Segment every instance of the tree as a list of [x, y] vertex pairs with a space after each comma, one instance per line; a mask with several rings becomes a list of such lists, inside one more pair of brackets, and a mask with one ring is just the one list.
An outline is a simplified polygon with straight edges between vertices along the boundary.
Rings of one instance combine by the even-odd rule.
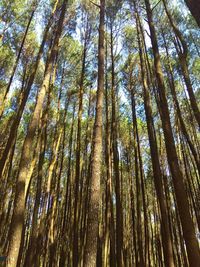
[[24, 221], [25, 197], [25, 184], [27, 183], [26, 179], [29, 166], [31, 159], [31, 152], [32, 140], [37, 129], [40, 118], [42, 111], [42, 107], [45, 96], [48, 89], [48, 85], [52, 69], [53, 64], [57, 53], [59, 40], [61, 34], [67, 5], [67, 1], [63, 1], [62, 7], [59, 20], [57, 25], [57, 29], [55, 34], [55, 38], [51, 49], [49, 58], [47, 60], [44, 79], [38, 96], [37, 101], [34, 112], [29, 125], [27, 134], [24, 142], [23, 147], [20, 163], [19, 172], [17, 180], [16, 191], [14, 205], [14, 209], [11, 223], [10, 234], [9, 246], [8, 259], [8, 265], [13, 266], [17, 266], [17, 260], [19, 252], [21, 237]]
[[197, 239], [195, 235], [195, 231], [189, 209], [189, 205], [186, 194], [183, 181], [183, 177], [179, 166], [178, 159], [173, 136], [170, 120], [169, 111], [166, 97], [165, 92], [165, 88], [162, 70], [161, 65], [159, 52], [156, 34], [154, 24], [152, 18], [152, 12], [149, 1], [145, 0], [146, 7], [149, 26], [151, 34], [152, 47], [154, 56], [154, 62], [157, 82], [158, 84], [158, 94], [159, 96], [161, 117], [165, 138], [165, 142], [168, 159], [169, 164], [173, 180], [176, 196], [179, 211], [183, 232], [184, 237], [186, 244], [189, 261], [192, 266], [197, 266], [200, 259], [200, 254]]
[[116, 1], [112, 0], [90, 1], [74, 1], [60, 0], [40, 1], [2, 0], [0, 4], [0, 98], [1, 103], [0, 138], [0, 255], [7, 256], [7, 265], [11, 267], [40, 266], [58, 267], [69, 266], [77, 267], [94, 266], [118, 267], [133, 266], [139, 267], [154, 266], [199, 266], [199, 235], [200, 225], [199, 176], [200, 172], [199, 111], [199, 55], [200, 35], [194, 20], [184, 7], [184, 1], [153, 1], [148, 0], [134, 1]]
[[92, 154], [91, 163], [90, 200], [88, 211], [88, 220], [87, 227], [88, 231], [86, 245], [85, 255], [86, 259], [85, 262], [85, 266], [91, 267], [96, 265], [97, 240], [98, 235], [99, 219], [99, 202], [101, 193], [100, 192], [101, 163], [102, 145], [102, 113], [103, 105], [104, 83], [104, 30], [105, 8], [105, 1], [101, 0], [100, 5], [99, 39], [98, 54], [98, 85], [97, 90], [96, 111], [94, 128], [93, 139], [93, 150]]
[[200, 7], [200, 3], [199, 1], [189, 0], [185, 0], [185, 2], [189, 9], [191, 13], [195, 19], [198, 25], [199, 27], [200, 25], [200, 20], [199, 13], [198, 11]]

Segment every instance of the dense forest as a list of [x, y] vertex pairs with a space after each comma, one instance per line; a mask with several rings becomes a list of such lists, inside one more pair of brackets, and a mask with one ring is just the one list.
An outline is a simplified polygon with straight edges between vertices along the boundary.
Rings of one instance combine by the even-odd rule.
[[0, 0], [0, 7], [0, 266], [15, 267], [170, 267], [200, 267], [200, 262], [200, 51], [200, 0], [194, 0], [50, 0]]

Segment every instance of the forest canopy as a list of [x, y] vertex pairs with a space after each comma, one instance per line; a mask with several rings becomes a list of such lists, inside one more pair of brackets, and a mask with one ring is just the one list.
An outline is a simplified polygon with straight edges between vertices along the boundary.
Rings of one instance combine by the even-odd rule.
[[10, 267], [200, 267], [200, 75], [200, 0], [194, 0], [40, 0], [0, 0], [0, 265]]

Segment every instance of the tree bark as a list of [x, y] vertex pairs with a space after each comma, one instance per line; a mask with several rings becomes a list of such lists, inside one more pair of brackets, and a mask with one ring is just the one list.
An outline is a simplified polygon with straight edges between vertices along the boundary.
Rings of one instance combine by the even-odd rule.
[[187, 59], [188, 53], [187, 43], [185, 41], [183, 36], [181, 32], [178, 28], [173, 20], [170, 12], [167, 6], [166, 0], [162, 0], [164, 5], [165, 11], [176, 37], [178, 38], [182, 47], [179, 46], [181, 45], [177, 45], [177, 50], [180, 62], [180, 64], [184, 79], [188, 93], [191, 105], [192, 111], [193, 109], [194, 116], [200, 128], [200, 112], [195, 96], [189, 72]]
[[194, 226], [189, 209], [189, 205], [183, 181], [183, 176], [179, 164], [173, 134], [170, 120], [169, 111], [165, 90], [164, 79], [162, 69], [155, 28], [153, 22], [152, 11], [149, 0], [145, 0], [145, 4], [147, 13], [148, 22], [150, 30], [152, 46], [153, 50], [154, 58], [154, 63], [156, 75], [158, 86], [158, 90], [160, 105], [160, 109], [163, 131], [164, 131], [165, 143], [168, 161], [173, 181], [175, 192], [178, 209], [180, 215], [181, 223], [183, 231], [183, 235], [185, 240], [188, 256], [189, 261], [191, 266], [198, 267], [200, 262], [200, 255], [198, 243], [195, 233], [195, 229]]
[[158, 151], [156, 136], [154, 124], [152, 114], [152, 110], [150, 100], [149, 87], [148, 89], [147, 81], [145, 75], [145, 69], [143, 57], [142, 41], [140, 38], [140, 29], [141, 25], [137, 13], [136, 14], [136, 22], [138, 34], [138, 40], [140, 57], [140, 61], [142, 80], [143, 86], [144, 102], [145, 110], [147, 125], [149, 139], [151, 154], [152, 165], [153, 167], [154, 181], [156, 192], [158, 199], [161, 215], [161, 227], [162, 231], [161, 232], [162, 236], [163, 250], [164, 258], [166, 267], [174, 267], [173, 253], [172, 242], [170, 233], [168, 216], [165, 198], [163, 190], [162, 180], [162, 175], [160, 165], [160, 161]]
[[6, 162], [7, 156], [8, 155], [14, 141], [17, 131], [24, 109], [34, 81], [35, 77], [43, 52], [44, 48], [47, 38], [51, 22], [52, 15], [47, 25], [46, 26], [43, 37], [42, 43], [41, 43], [37, 57], [33, 67], [32, 66], [32, 71], [30, 77], [29, 77], [27, 85], [23, 92], [22, 96], [22, 100], [20, 104], [14, 121], [12, 124], [8, 139], [1, 158], [0, 163], [0, 179], [1, 179], [4, 167]]
[[100, 14], [99, 37], [98, 60], [98, 84], [97, 93], [96, 112], [94, 129], [93, 140], [93, 147], [91, 167], [91, 178], [90, 199], [88, 213], [88, 226], [87, 224], [88, 229], [85, 254], [86, 253], [85, 267], [95, 267], [96, 265], [97, 240], [98, 234], [98, 229], [99, 225], [98, 223], [99, 203], [101, 195], [100, 190], [101, 165], [102, 149], [102, 115], [103, 105], [104, 83], [104, 29], [105, 7], [105, 0], [100, 0]]
[[111, 76], [112, 74], [111, 81], [111, 91], [112, 111], [111, 132], [112, 143], [113, 157], [113, 163], [115, 182], [116, 205], [116, 251], [117, 265], [118, 267], [122, 267], [123, 265], [123, 220], [122, 213], [121, 192], [121, 186], [119, 168], [119, 162], [118, 141], [117, 142], [118, 134], [118, 127], [116, 115], [116, 101], [115, 68], [114, 50], [113, 31], [113, 26], [111, 21]]
[[75, 174], [75, 178], [74, 201], [75, 199], [74, 206], [74, 212], [73, 233], [73, 267], [77, 267], [79, 262], [79, 255], [78, 240], [79, 236], [78, 231], [79, 231], [78, 222], [79, 212], [78, 208], [79, 190], [80, 176], [81, 170], [80, 166], [81, 152], [81, 142], [82, 122], [83, 104], [84, 84], [85, 72], [86, 58], [87, 48], [89, 33], [88, 22], [86, 22], [87, 24], [86, 28], [84, 44], [82, 61], [82, 65], [81, 76], [79, 86], [79, 99], [78, 120], [77, 128], [76, 147], [76, 161]]
[[11, 236], [9, 241], [8, 260], [8, 267], [17, 267], [17, 261], [21, 240], [21, 236], [24, 222], [25, 210], [25, 187], [27, 174], [29, 170], [29, 165], [31, 161], [32, 155], [32, 143], [39, 123], [42, 111], [43, 104], [48, 88], [49, 79], [51, 74], [53, 65], [58, 49], [58, 45], [62, 30], [66, 11], [67, 4], [66, 0], [63, 1], [63, 2], [59, 20], [57, 25], [57, 29], [55, 34], [55, 38], [53, 44], [49, 58], [47, 60], [44, 79], [38, 95], [37, 101], [33, 115], [30, 122], [25, 140], [23, 146], [19, 168], [19, 173], [18, 173], [16, 189], [14, 204], [13, 214], [10, 228]]
[[190, 11], [192, 15], [196, 21], [199, 27], [200, 27], [200, 0], [185, 0], [185, 2]]
[[27, 37], [28, 31], [31, 23], [34, 16], [35, 11], [37, 6], [35, 4], [27, 25], [22, 41], [20, 47], [19, 52], [18, 52], [16, 60], [14, 64], [10, 79], [8, 85], [7, 85], [5, 94], [3, 98], [3, 102], [0, 107], [0, 120], [3, 114], [4, 110], [4, 109], [9, 91], [15, 74], [20, 58], [24, 45], [25, 41]]

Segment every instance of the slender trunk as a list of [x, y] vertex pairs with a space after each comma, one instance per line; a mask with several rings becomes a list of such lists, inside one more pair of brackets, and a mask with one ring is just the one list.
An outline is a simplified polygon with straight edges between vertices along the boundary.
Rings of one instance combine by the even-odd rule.
[[25, 266], [34, 266], [34, 262], [36, 249], [37, 231], [38, 223], [38, 214], [40, 202], [42, 186], [42, 181], [43, 169], [42, 171], [43, 166], [45, 153], [47, 137], [47, 124], [46, 126], [47, 113], [43, 122], [43, 127], [44, 127], [41, 134], [41, 139], [40, 152], [38, 166], [38, 171], [36, 188], [36, 192], [34, 208], [33, 215], [32, 223], [32, 227], [30, 237], [29, 244], [26, 255], [25, 262]]
[[151, 107], [149, 89], [147, 85], [147, 81], [145, 75], [145, 69], [143, 55], [142, 43], [141, 43], [139, 26], [142, 26], [137, 24], [141, 23], [139, 21], [138, 15], [136, 12], [136, 17], [138, 36], [138, 40], [140, 57], [140, 61], [142, 80], [143, 86], [144, 102], [145, 110], [147, 125], [149, 140], [151, 153], [152, 167], [153, 165], [154, 182], [160, 208], [161, 216], [161, 230], [162, 238], [164, 258], [166, 267], [173, 267], [174, 265], [173, 255], [172, 242], [170, 234], [169, 223], [166, 204], [165, 198], [163, 190], [162, 179], [161, 181], [162, 175], [160, 165], [160, 161], [158, 151], [156, 136]]
[[133, 131], [134, 139], [134, 153], [135, 169], [136, 189], [136, 197], [137, 201], [136, 210], [137, 217], [136, 215], [137, 221], [136, 226], [137, 232], [138, 252], [138, 267], [146, 266], [144, 264], [143, 236], [142, 225], [142, 211], [141, 213], [143, 201], [141, 189], [140, 172], [140, 168], [138, 148], [137, 128], [137, 121], [135, 103], [135, 96], [133, 90], [135, 89], [131, 88], [131, 96], [132, 114]]
[[102, 140], [102, 115], [103, 105], [104, 83], [104, 28], [105, 6], [105, 0], [100, 0], [100, 14], [99, 37], [98, 60], [98, 84], [97, 93], [96, 112], [94, 129], [93, 140], [93, 147], [91, 167], [91, 177], [90, 200], [88, 214], [88, 224], [87, 226], [89, 230], [87, 234], [86, 251], [85, 249], [86, 257], [86, 261], [84, 266], [89, 267], [95, 267], [96, 263], [97, 241], [99, 224], [98, 223], [98, 218], [100, 195], [100, 180], [101, 174]]
[[178, 28], [173, 20], [170, 12], [167, 6], [166, 0], [162, 0], [164, 5], [165, 11], [176, 37], [177, 37], [178, 41], [178, 46], [180, 50], [178, 53], [180, 61], [180, 63], [184, 79], [188, 93], [192, 109], [196, 120], [200, 128], [200, 113], [197, 102], [195, 96], [192, 84], [189, 73], [188, 66], [187, 58], [188, 54], [188, 50], [187, 45], [181, 32]]
[[32, 144], [38, 125], [41, 116], [43, 103], [45, 98], [48, 86], [49, 80], [52, 70], [53, 65], [58, 49], [58, 45], [62, 30], [66, 10], [67, 2], [68, 1], [64, 0], [60, 16], [58, 23], [54, 41], [50, 55], [47, 61], [44, 79], [38, 95], [37, 101], [33, 115], [30, 122], [25, 140], [23, 146], [21, 158], [19, 167], [19, 171], [17, 179], [16, 192], [15, 197], [13, 214], [10, 228], [11, 236], [9, 241], [8, 260], [8, 267], [16, 267], [19, 250], [20, 247], [21, 237], [24, 222], [25, 200], [25, 187], [27, 174], [29, 170], [29, 166], [32, 156]]
[[182, 115], [179, 103], [176, 92], [175, 83], [171, 65], [169, 59], [169, 54], [166, 42], [164, 35], [163, 34], [164, 45], [165, 43], [165, 48], [167, 56], [167, 72], [169, 79], [169, 83], [175, 107], [179, 121], [181, 130], [188, 144], [193, 155], [194, 159], [196, 163], [199, 174], [200, 174], [200, 161], [199, 156], [194, 146], [187, 129], [184, 121]]
[[85, 69], [86, 61], [86, 57], [88, 38], [88, 30], [89, 32], [88, 26], [88, 22], [87, 24], [87, 28], [85, 33], [84, 48], [83, 53], [82, 66], [80, 82], [79, 87], [80, 85], [79, 92], [79, 99], [78, 120], [77, 130], [76, 147], [76, 158], [75, 177], [75, 181], [74, 200], [75, 198], [74, 207], [74, 213], [73, 234], [74, 238], [73, 243], [73, 267], [77, 267], [79, 262], [79, 254], [78, 241], [79, 237], [78, 230], [79, 232], [78, 223], [79, 212], [78, 209], [79, 189], [80, 177], [81, 170], [80, 166], [81, 152], [81, 140], [82, 122], [83, 102], [83, 98], [84, 90], [83, 86], [84, 86]]
[[12, 82], [18, 65], [21, 55], [24, 45], [25, 41], [27, 37], [28, 31], [31, 23], [37, 6], [33, 2], [34, 7], [30, 17], [24, 34], [20, 47], [19, 51], [17, 55], [16, 61], [15, 61], [9, 82], [6, 88], [6, 90], [5, 94], [3, 98], [3, 102], [0, 107], [0, 121], [3, 114], [4, 110], [4, 109], [6, 102], [7, 98]]
[[[109, 117], [110, 111], [109, 101], [108, 82], [108, 68], [107, 64], [108, 58], [108, 50], [107, 43], [108, 43], [106, 40], [106, 71], [105, 92], [105, 97], [106, 119], [106, 130], [105, 128], [106, 136], [105, 152], [106, 174], [106, 205], [105, 214], [106, 218], [105, 227], [106, 242], [111, 242], [109, 243], [110, 247], [110, 255], [109, 259], [107, 259], [105, 254], [105, 267], [109, 264], [110, 264], [110, 267], [114, 267], [116, 266], [115, 245], [115, 227], [113, 211], [112, 192], [112, 172], [111, 168], [112, 163], [111, 156], [111, 138], [110, 119], [110, 115]], [[107, 265], [106, 264], [107, 261]]]
[[119, 159], [118, 144], [117, 140], [118, 136], [118, 128], [116, 116], [116, 104], [115, 71], [114, 53], [113, 34], [113, 27], [111, 22], [111, 76], [112, 74], [111, 81], [111, 89], [112, 111], [111, 132], [112, 143], [113, 157], [113, 163], [115, 182], [116, 205], [116, 249], [117, 265], [118, 267], [122, 267], [123, 265], [123, 221], [122, 214], [121, 193], [121, 185], [120, 181], [119, 164]]
[[27, 100], [31, 90], [39, 64], [41, 57], [43, 53], [44, 48], [47, 38], [49, 30], [50, 25], [51, 23], [51, 19], [49, 19], [49, 21], [45, 29], [42, 42], [38, 53], [37, 58], [32, 69], [31, 75], [30, 76], [26, 87], [23, 92], [22, 100], [18, 109], [17, 114], [13, 123], [12, 124], [8, 139], [1, 158], [0, 163], [0, 179], [2, 176], [3, 170], [6, 162], [7, 156], [8, 155], [14, 141], [17, 131]]
[[[71, 171], [72, 173], [72, 162], [71, 164], [72, 156], [72, 150], [73, 140], [74, 128], [75, 106], [74, 104], [73, 111], [73, 116], [70, 130], [69, 139], [69, 148], [68, 165], [67, 171], [65, 188], [66, 188], [64, 192], [63, 211], [63, 217], [61, 229], [61, 238], [65, 240], [62, 241], [64, 241], [61, 249], [59, 264], [60, 267], [64, 266], [66, 261], [67, 255], [69, 254], [69, 250], [70, 248], [65, 249], [67, 248], [64, 245], [65, 241], [66, 243], [67, 238], [73, 242], [69, 235], [69, 230], [67, 230], [67, 225], [68, 219], [69, 209], [72, 208], [70, 196], [70, 189], [72, 182]], [[67, 100], [66, 109], [67, 109], [70, 99]], [[66, 233], [67, 231], [67, 235]], [[63, 237], [64, 235], [64, 239]]]
[[149, 0], [145, 0], [146, 9], [147, 13], [149, 28], [150, 28], [151, 39], [154, 57], [154, 62], [157, 82], [158, 84], [158, 90], [160, 105], [160, 109], [163, 131], [164, 131], [165, 143], [168, 161], [173, 181], [178, 209], [180, 215], [181, 223], [183, 231], [183, 235], [185, 240], [190, 265], [195, 267], [199, 266], [200, 260], [200, 255], [198, 243], [195, 233], [195, 229], [190, 213], [189, 209], [189, 205], [183, 181], [183, 176], [181, 172], [178, 160], [172, 129], [170, 120], [168, 105], [165, 91], [165, 87], [163, 74], [162, 69], [155, 28], [153, 22], [152, 11]]

